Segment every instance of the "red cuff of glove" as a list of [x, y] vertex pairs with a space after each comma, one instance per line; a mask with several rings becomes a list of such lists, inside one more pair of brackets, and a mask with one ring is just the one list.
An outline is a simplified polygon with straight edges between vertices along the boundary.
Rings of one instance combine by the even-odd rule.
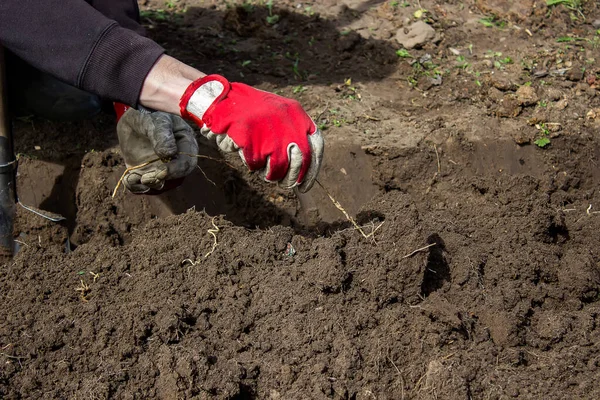
[[126, 111], [130, 108], [130, 107], [125, 104], [116, 102], [114, 102], [113, 105], [116, 115], [116, 121], [118, 122]]

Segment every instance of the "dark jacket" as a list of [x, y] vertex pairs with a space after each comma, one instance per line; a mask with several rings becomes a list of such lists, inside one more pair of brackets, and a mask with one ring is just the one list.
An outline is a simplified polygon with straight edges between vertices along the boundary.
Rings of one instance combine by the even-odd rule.
[[162, 47], [143, 36], [144, 31], [138, 22], [139, 14], [137, 2], [133, 0], [0, 0], [0, 44], [31, 65], [81, 89], [94, 93], [104, 98], [136, 106], [143, 83], [149, 71], [164, 51]]

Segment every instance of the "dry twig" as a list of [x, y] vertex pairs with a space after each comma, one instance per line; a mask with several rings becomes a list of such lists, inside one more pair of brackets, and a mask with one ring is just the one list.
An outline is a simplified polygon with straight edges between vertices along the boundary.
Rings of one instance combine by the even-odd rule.
[[437, 147], [434, 143], [434, 149], [436, 154], [437, 164], [437, 170], [438, 174], [441, 173], [441, 167], [439, 155], [437, 148]]

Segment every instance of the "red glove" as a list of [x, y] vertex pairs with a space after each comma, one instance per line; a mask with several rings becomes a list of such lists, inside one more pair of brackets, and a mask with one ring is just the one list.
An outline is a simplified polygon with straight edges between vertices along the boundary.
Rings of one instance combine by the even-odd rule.
[[210, 139], [215, 140], [221, 150], [228, 152], [238, 151], [242, 159], [251, 171], [259, 170], [265, 179], [270, 182], [277, 181], [282, 186], [288, 188], [299, 186], [300, 191], [305, 192], [311, 188], [318, 175], [322, 159], [324, 142], [320, 131], [297, 101], [289, 99], [256, 89], [244, 84], [228, 82], [224, 77], [217, 75], [209, 75], [192, 83], [181, 98], [180, 105], [182, 117], [194, 120], [201, 128], [201, 133]]

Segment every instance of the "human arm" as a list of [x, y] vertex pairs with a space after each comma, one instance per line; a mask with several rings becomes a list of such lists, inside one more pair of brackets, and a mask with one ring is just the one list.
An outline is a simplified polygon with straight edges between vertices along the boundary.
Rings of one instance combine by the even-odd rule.
[[[320, 130], [296, 101], [262, 91], [240, 83], [230, 83], [224, 77], [216, 75], [208, 76], [166, 55], [161, 57], [147, 77], [140, 98], [140, 103], [148, 107], [180, 115], [195, 122], [207, 138], [215, 142], [224, 152], [237, 152], [250, 170], [259, 172], [265, 180], [278, 183], [285, 188], [299, 187], [300, 191], [308, 191], [316, 180], [321, 164], [324, 144]], [[178, 109], [173, 106], [179, 104]]]
[[[83, 0], [1, 0], [0, 8], [0, 43], [29, 64], [62, 80], [67, 83], [105, 98], [134, 106], [138, 104], [139, 95], [147, 75], [164, 51], [161, 46], [139, 34], [143, 29], [125, 18], [120, 23], [128, 27], [121, 26], [114, 20], [107, 17]], [[125, 0], [112, 0], [111, 9], [121, 7]]]

